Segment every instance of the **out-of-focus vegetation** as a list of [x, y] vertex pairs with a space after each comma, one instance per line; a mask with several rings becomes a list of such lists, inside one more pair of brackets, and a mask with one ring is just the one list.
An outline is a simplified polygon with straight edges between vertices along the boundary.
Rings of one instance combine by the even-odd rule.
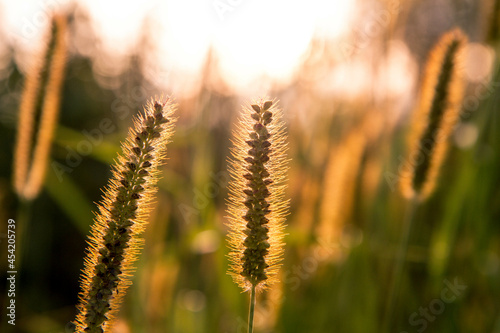
[[[417, 212], [392, 332], [500, 332], [500, 130], [499, 111], [500, 86], [498, 30], [498, 5], [452, 0], [414, 2], [360, 1], [360, 11], [349, 35], [341, 40], [314, 39], [289, 84], [270, 84], [264, 94], [280, 100], [288, 127], [290, 165], [288, 195], [291, 199], [281, 283], [257, 297], [256, 332], [380, 332], [406, 202], [397, 188], [398, 169], [405, 164], [406, 138], [426, 54], [442, 33], [455, 26], [463, 28], [473, 46], [466, 70], [469, 79], [460, 124], [456, 127], [436, 192]], [[248, 300], [226, 273], [228, 268], [225, 217], [228, 178], [227, 165], [231, 131], [243, 101], [251, 97], [234, 92], [217, 70], [217, 53], [210, 51], [198, 81], [197, 94], [177, 96], [179, 121], [173, 141], [168, 148], [168, 164], [163, 168], [155, 207], [145, 234], [145, 246], [116, 324], [116, 332], [245, 332]], [[148, 47], [137, 47], [124, 71], [108, 77], [96, 69], [95, 60], [76, 46], [82, 37], [89, 46], [96, 37], [90, 29], [84, 37], [75, 27], [89, 26], [81, 8], [70, 14], [70, 49], [59, 120], [44, 189], [31, 207], [29, 228], [23, 238], [22, 269], [17, 276], [15, 332], [66, 332], [75, 313], [85, 242], [93, 217], [92, 212], [111, 173], [110, 166], [132, 118], [150, 96], [161, 92], [144, 70]], [[0, 280], [3, 310], [6, 304], [6, 219], [18, 217], [19, 203], [12, 189], [12, 153], [23, 78], [16, 62], [14, 46], [0, 69], [0, 222]], [[149, 44], [154, 37], [150, 31], [139, 43]], [[2, 309], [2, 324], [7, 319]]]

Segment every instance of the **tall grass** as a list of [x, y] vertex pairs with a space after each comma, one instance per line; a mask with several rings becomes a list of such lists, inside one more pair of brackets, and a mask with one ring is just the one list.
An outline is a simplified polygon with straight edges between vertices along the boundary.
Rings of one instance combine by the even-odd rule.
[[21, 99], [13, 169], [14, 175], [14, 187], [19, 197], [25, 200], [31, 201], [39, 194], [47, 168], [50, 150], [59, 112], [60, 98], [64, 74], [66, 51], [66, 18], [61, 15], [53, 15], [51, 22], [51, 30], [47, 40], [46, 49], [40, 59], [36, 59], [25, 80], [24, 89]]
[[19, 108], [12, 169], [13, 187], [19, 201], [19, 208], [16, 215], [18, 221], [17, 234], [17, 267], [21, 268], [24, 255], [24, 248], [30, 240], [25, 236], [30, 223], [32, 202], [39, 195], [44, 182], [59, 113], [66, 62], [67, 42], [67, 18], [61, 14], [53, 13], [50, 18], [50, 29], [45, 37], [43, 49], [32, 59], [29, 70], [24, 81], [24, 85]]
[[408, 200], [408, 206], [403, 223], [401, 241], [394, 268], [391, 287], [389, 290], [385, 322], [383, 332], [389, 332], [394, 310], [397, 305], [397, 300], [404, 268], [409, 239], [414, 221], [417, 206], [430, 196], [436, 185], [439, 171], [442, 165], [448, 147], [451, 132], [459, 117], [463, 95], [463, 83], [464, 49], [468, 40], [461, 30], [455, 29], [444, 34], [433, 49], [428, 59], [419, 100], [419, 105], [414, 117], [411, 147], [407, 163], [400, 176], [401, 187], [403, 194]]
[[284, 222], [288, 204], [284, 197], [287, 166], [285, 136], [281, 110], [276, 105], [276, 101], [262, 101], [245, 108], [237, 130], [234, 135], [234, 148], [232, 152], [231, 171], [232, 180], [229, 185], [230, 193], [228, 201], [229, 225], [230, 229], [229, 238], [231, 269], [230, 273], [236, 283], [245, 291], [250, 290], [251, 297], [250, 302], [248, 333], [253, 331], [256, 292], [267, 288], [277, 281], [278, 270], [284, 253], [283, 234]]
[[113, 176], [104, 192], [104, 197], [99, 206], [99, 211], [92, 229], [85, 261], [85, 268], [82, 273], [79, 311], [75, 321], [77, 332], [111, 332], [113, 320], [119, 305], [130, 283], [138, 253], [143, 245], [141, 235], [144, 231], [159, 176], [158, 169], [166, 154], [166, 145], [173, 134], [173, 130], [175, 105], [167, 98], [166, 102], [161, 99], [152, 101], [146, 106], [145, 113], [135, 120], [134, 128], [130, 130], [128, 138], [122, 146], [122, 155], [118, 157], [113, 172]]
[[[266, 111], [266, 100], [257, 100], [237, 113], [239, 102], [248, 98], [231, 90], [218, 71], [215, 51], [208, 58], [196, 93], [178, 99], [180, 115], [170, 142], [168, 168], [162, 168], [154, 205], [149, 206], [147, 230], [130, 236], [144, 249], [131, 255], [128, 277], [111, 264], [111, 254], [122, 251], [121, 229], [109, 222], [112, 213], [108, 208], [130, 182], [118, 171], [132, 172], [133, 166], [114, 160], [131, 115], [155, 89], [141, 71], [150, 47], [136, 47], [129, 69], [118, 77], [108, 77], [101, 58], [96, 62], [82, 53], [69, 57], [60, 118], [53, 140], [51, 158], [64, 165], [102, 119], [109, 118], [116, 131], [103, 134], [77, 167], [66, 173], [61, 183], [48, 168], [46, 186], [33, 201], [27, 254], [16, 296], [19, 313], [17, 331], [27, 333], [71, 331], [69, 322], [77, 316], [78, 330], [113, 327], [116, 332], [246, 332], [251, 322], [253, 332], [380, 332], [384, 324], [393, 332], [497, 332], [500, 323], [499, 257], [500, 231], [498, 226], [500, 177], [498, 171], [500, 142], [497, 112], [500, 78], [497, 37], [488, 37], [489, 20], [471, 3], [400, 2], [396, 9], [387, 2], [362, 1], [371, 5], [354, 23], [354, 31], [345, 38], [357, 51], [346, 59], [336, 42], [315, 38], [289, 83], [257, 87], [280, 99], [281, 113], [275, 101]], [[479, 60], [465, 62], [467, 76], [472, 78], [463, 88], [453, 85], [454, 65], [466, 42], [458, 31], [451, 33], [438, 51], [428, 51], [448, 27], [457, 24], [471, 37], [470, 49]], [[17, 100], [4, 87], [17, 87], [17, 70], [13, 66], [7, 81], [0, 70], [1, 95], [0, 132], [3, 142], [11, 143], [16, 129], [5, 120], [17, 110]], [[102, 196], [98, 189], [111, 179], [94, 226], [81, 297], [77, 300], [81, 257], [92, 218], [82, 213]], [[7, 219], [15, 215], [17, 201], [9, 202], [12, 160], [6, 149], [0, 163], [0, 215]], [[286, 125], [286, 136], [271, 136], [267, 148], [253, 126], [265, 122], [264, 113], [273, 112], [271, 127], [279, 114]], [[85, 24], [80, 13], [69, 21], [70, 49], [77, 53], [94, 38], [90, 29], [83, 38], [77, 36]], [[416, 72], [427, 57], [429, 70], [423, 70], [420, 96], [415, 96]], [[276, 172], [288, 185], [276, 193], [277, 182], [270, 183], [273, 167], [287, 165]], [[112, 288], [118, 280], [124, 286], [108, 289], [91, 286], [95, 275], [104, 278]], [[286, 228], [272, 234], [271, 215], [281, 211], [276, 221], [283, 224], [286, 211]], [[445, 302], [440, 295], [450, 296], [449, 282], [467, 286]], [[282, 159], [276, 158], [272, 138], [288, 147]], [[122, 158], [127, 159], [139, 148], [134, 138]], [[248, 170], [260, 161], [270, 177]], [[272, 194], [281, 193], [282, 206], [272, 209]], [[257, 158], [253, 140], [259, 141], [263, 159]], [[156, 34], [148, 31], [149, 46], [156, 45]], [[148, 207], [131, 205], [126, 214]], [[406, 123], [406, 115], [414, 110], [414, 118]], [[395, 187], [393, 175], [403, 183]], [[0, 250], [0, 263], [6, 259]]]

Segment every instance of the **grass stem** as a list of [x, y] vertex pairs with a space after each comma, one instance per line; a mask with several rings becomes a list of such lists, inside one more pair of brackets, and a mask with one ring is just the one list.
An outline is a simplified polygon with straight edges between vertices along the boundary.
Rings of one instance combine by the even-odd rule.
[[26, 257], [26, 248], [29, 246], [28, 231], [30, 227], [32, 212], [32, 201], [23, 198], [19, 198], [19, 206], [17, 211], [16, 220], [16, 235], [17, 241], [15, 255], [16, 253], [16, 269], [19, 273], [22, 268], [22, 264]]
[[391, 283], [387, 300], [388, 300], [385, 313], [382, 332], [389, 332], [391, 323], [394, 318], [394, 313], [397, 303], [397, 297], [399, 293], [405, 265], [409, 241], [409, 238], [418, 202], [418, 196], [414, 195], [409, 201], [405, 214], [403, 225], [402, 237], [400, 242], [394, 267], [392, 274]]
[[252, 333], [253, 331], [254, 314], [255, 310], [256, 296], [256, 287], [254, 284], [251, 288], [251, 292], [250, 305], [249, 312], [248, 329], [248, 333]]

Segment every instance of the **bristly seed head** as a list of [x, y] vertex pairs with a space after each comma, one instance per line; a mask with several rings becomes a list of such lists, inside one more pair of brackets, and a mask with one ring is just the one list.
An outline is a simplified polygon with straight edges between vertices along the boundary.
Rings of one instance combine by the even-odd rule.
[[412, 146], [409, 156], [400, 176], [403, 194], [408, 198], [416, 197], [419, 201], [425, 200], [433, 191], [439, 171], [448, 147], [448, 139], [455, 124], [458, 119], [463, 95], [463, 64], [464, 50], [467, 42], [467, 38], [460, 29], [454, 29], [442, 36], [432, 51], [428, 60], [421, 91], [420, 103], [413, 120], [413, 127], [411, 141]]
[[175, 106], [169, 102], [152, 101], [147, 106], [144, 115], [137, 118], [127, 140], [122, 145], [122, 153], [113, 169], [113, 177], [105, 191], [104, 197], [99, 206], [99, 211], [92, 229], [85, 261], [85, 268], [82, 273], [79, 312], [75, 321], [76, 332], [110, 332], [112, 319], [125, 292], [130, 283], [130, 277], [134, 269], [133, 266], [142, 243], [140, 236], [145, 226], [159, 173], [158, 168], [163, 162], [167, 145], [173, 133]]
[[284, 194], [287, 165], [284, 125], [281, 119], [282, 111], [276, 107], [275, 102], [261, 100], [244, 109], [240, 125], [234, 136], [234, 148], [232, 149], [230, 193], [228, 204], [229, 221], [230, 273], [236, 283], [245, 290], [249, 290], [253, 286], [263, 290], [275, 281], [283, 253], [283, 232], [285, 218], [288, 208], [288, 202], [284, 198]]
[[14, 189], [19, 197], [24, 200], [33, 201], [39, 194], [45, 178], [49, 158], [60, 107], [61, 95], [64, 79], [67, 49], [66, 32], [68, 28], [67, 18], [61, 13], [54, 13], [50, 20], [51, 31], [44, 52], [36, 57], [34, 65], [28, 73], [25, 80], [19, 113], [18, 126], [14, 151], [14, 160], [13, 171]]

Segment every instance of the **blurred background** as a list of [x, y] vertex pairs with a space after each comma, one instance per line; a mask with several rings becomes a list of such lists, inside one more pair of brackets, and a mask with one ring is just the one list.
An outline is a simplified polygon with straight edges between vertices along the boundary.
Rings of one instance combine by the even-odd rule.
[[[455, 129], [436, 193], [417, 210], [393, 332], [500, 332], [500, 144], [499, 1], [440, 0], [434, 1], [357, 0], [330, 2], [205, 0], [175, 1], [100, 1], [36, 0], [18, 2], [0, 1], [0, 292], [2, 329], [18, 332], [70, 332], [79, 290], [78, 279], [94, 210], [111, 173], [110, 168], [134, 116], [151, 96], [171, 93], [179, 104], [179, 120], [162, 175], [155, 207], [145, 234], [145, 246], [116, 323], [115, 332], [246, 332], [248, 294], [243, 294], [227, 274], [225, 214], [227, 167], [231, 133], [243, 103], [262, 96], [278, 99], [288, 125], [290, 169], [287, 195], [291, 201], [281, 282], [257, 297], [256, 332], [380, 332], [406, 202], [398, 191], [397, 176], [407, 154], [406, 136], [417, 100], [423, 67], [429, 50], [444, 32], [458, 25], [470, 39], [464, 70], [467, 82], [461, 120]], [[13, 149], [24, 77], [37, 60], [46, 41], [49, 19], [53, 10], [67, 14], [69, 51], [59, 119], [43, 191], [33, 202], [25, 235], [16, 241], [23, 243], [22, 268], [16, 278], [16, 327], [6, 326], [7, 220], [19, 217], [19, 201], [12, 189]], [[100, 123], [110, 119], [113, 130], [103, 133]]]

